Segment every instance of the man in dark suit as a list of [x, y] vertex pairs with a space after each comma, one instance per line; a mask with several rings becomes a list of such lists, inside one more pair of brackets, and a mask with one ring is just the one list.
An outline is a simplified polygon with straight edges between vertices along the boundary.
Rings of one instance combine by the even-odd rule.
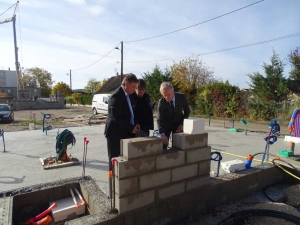
[[182, 93], [174, 93], [174, 89], [171, 83], [167, 82], [163, 82], [160, 87], [160, 91], [163, 97], [159, 101], [158, 106], [157, 123], [159, 132], [163, 141], [163, 146], [165, 150], [168, 145], [171, 132], [174, 133], [183, 132], [183, 120], [188, 118], [190, 114], [190, 108], [186, 96]]
[[104, 133], [107, 140], [107, 144], [109, 163], [109, 170], [112, 170], [111, 160], [112, 158], [120, 156], [120, 140], [133, 137], [137, 133], [139, 132], [140, 128], [139, 124], [136, 124], [135, 121], [132, 107], [130, 101], [129, 95], [133, 93], [137, 86], [138, 80], [134, 74], [128, 74], [123, 80], [121, 86], [114, 91], [110, 98], [108, 102], [108, 115], [106, 120], [105, 131]]
[[138, 83], [137, 88], [134, 93], [132, 93], [130, 97], [131, 97], [132, 105], [134, 111], [134, 115], [137, 121], [140, 126], [140, 132], [135, 136], [138, 137], [148, 137], [151, 129], [152, 131], [154, 128], [153, 116], [152, 109], [150, 105], [151, 102], [149, 94], [145, 93], [146, 89], [146, 82], [142, 79], [138, 79]]

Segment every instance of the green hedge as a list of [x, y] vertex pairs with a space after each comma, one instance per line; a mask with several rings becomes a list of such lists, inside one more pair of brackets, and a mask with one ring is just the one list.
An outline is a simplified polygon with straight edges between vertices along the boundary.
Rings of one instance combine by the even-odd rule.
[[69, 104], [75, 104], [74, 100], [73, 100], [72, 96], [67, 96], [66, 98], [65, 96], [66, 103]]
[[84, 95], [80, 97], [79, 100], [79, 104], [84, 105], [92, 105], [92, 101], [93, 97], [92, 95]]

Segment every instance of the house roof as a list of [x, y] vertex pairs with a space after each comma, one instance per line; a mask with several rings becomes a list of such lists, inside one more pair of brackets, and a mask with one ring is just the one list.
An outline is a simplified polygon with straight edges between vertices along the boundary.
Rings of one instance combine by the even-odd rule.
[[[99, 90], [94, 93], [94, 94], [105, 93], [111, 92], [115, 90], [119, 87], [121, 82], [120, 80], [120, 78], [121, 80], [120, 75], [116, 75], [118, 76], [114, 76], [109, 79]], [[123, 77], [124, 77], [128, 74], [124, 74]]]
[[85, 90], [83, 89], [72, 89], [72, 93], [85, 93]]

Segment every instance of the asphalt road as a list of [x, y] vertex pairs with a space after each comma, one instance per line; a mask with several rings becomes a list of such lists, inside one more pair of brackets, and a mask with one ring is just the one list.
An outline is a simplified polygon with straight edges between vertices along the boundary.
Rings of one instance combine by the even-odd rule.
[[[60, 180], [61, 179], [81, 176], [82, 172], [82, 166], [80, 165], [56, 169], [44, 170], [38, 158], [44, 158], [56, 155], [55, 150], [56, 137], [58, 129], [49, 130], [47, 135], [40, 130], [33, 130], [14, 132], [5, 132], [5, 138], [6, 152], [2, 152], [3, 148], [0, 138], [0, 152], [1, 156], [0, 171], [0, 192], [5, 192], [13, 189]], [[104, 130], [104, 125], [91, 125], [93, 126], [72, 127], [68, 129], [76, 136], [76, 145], [71, 148], [68, 146], [68, 153], [77, 158], [81, 161], [83, 154], [83, 138], [87, 137], [89, 141], [88, 147], [86, 167], [86, 175], [90, 175], [104, 192], [107, 193], [108, 186], [107, 177], [108, 164], [106, 144], [106, 140], [103, 134]], [[225, 154], [226, 153], [234, 154], [244, 156], [264, 151], [266, 143], [264, 139], [266, 133], [261, 133], [250, 132], [246, 135], [242, 132], [235, 133], [229, 132], [229, 128], [217, 127], [206, 127], [205, 129], [208, 134], [208, 142], [213, 150], [221, 150], [223, 153], [223, 161], [226, 161], [239, 158], [236, 156]], [[276, 154], [279, 149], [289, 149], [289, 142], [284, 142], [283, 138], [278, 138], [278, 141], [270, 146], [270, 152]], [[217, 170], [217, 162], [212, 161], [211, 167], [212, 175], [214, 177]], [[296, 144], [295, 153], [297, 154], [299, 148]], [[220, 174], [226, 173], [221, 170]], [[60, 132], [64, 129], [60, 128]]]

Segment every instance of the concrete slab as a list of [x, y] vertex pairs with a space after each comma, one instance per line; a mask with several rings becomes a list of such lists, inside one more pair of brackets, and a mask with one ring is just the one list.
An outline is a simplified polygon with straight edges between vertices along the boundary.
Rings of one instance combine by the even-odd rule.
[[[6, 153], [1, 152], [1, 161], [0, 168], [1, 172], [0, 179], [0, 192], [33, 185], [40, 184], [62, 179], [81, 176], [82, 172], [82, 166], [80, 165], [52, 170], [44, 170], [41, 166], [39, 158], [45, 158], [55, 154], [55, 145], [57, 132], [58, 130], [54, 128], [48, 132], [47, 136], [40, 130], [34, 130], [14, 132], [5, 132], [6, 149]], [[92, 177], [103, 192], [108, 193], [108, 179], [107, 175], [108, 167], [108, 161], [106, 144], [106, 140], [104, 136], [104, 125], [92, 125], [94, 126], [72, 127], [68, 128], [74, 134], [77, 141], [75, 146], [68, 148], [68, 153], [82, 161], [83, 153], [83, 138], [86, 137], [90, 141], [88, 145], [86, 167], [85, 174]], [[239, 157], [247, 157], [248, 154], [252, 154], [264, 151], [266, 143], [264, 139], [267, 135], [266, 133], [255, 133], [248, 131], [248, 136], [241, 132], [237, 133], [229, 132], [227, 128], [217, 127], [206, 127], [204, 131], [208, 133], [208, 145], [214, 150], [221, 150], [224, 162], [235, 159], [247, 160]], [[276, 143], [270, 146], [270, 152], [276, 154], [279, 149], [289, 149], [289, 143], [284, 141], [284, 138], [279, 137]], [[217, 169], [217, 162], [212, 161], [210, 170], [216, 172], [211, 176], [215, 176]], [[299, 154], [299, 146], [295, 145], [295, 154]], [[261, 155], [254, 158], [261, 161]], [[261, 163], [253, 162], [253, 166]], [[226, 173], [220, 169], [220, 174]], [[62, 127], [59, 132], [63, 131]]]

